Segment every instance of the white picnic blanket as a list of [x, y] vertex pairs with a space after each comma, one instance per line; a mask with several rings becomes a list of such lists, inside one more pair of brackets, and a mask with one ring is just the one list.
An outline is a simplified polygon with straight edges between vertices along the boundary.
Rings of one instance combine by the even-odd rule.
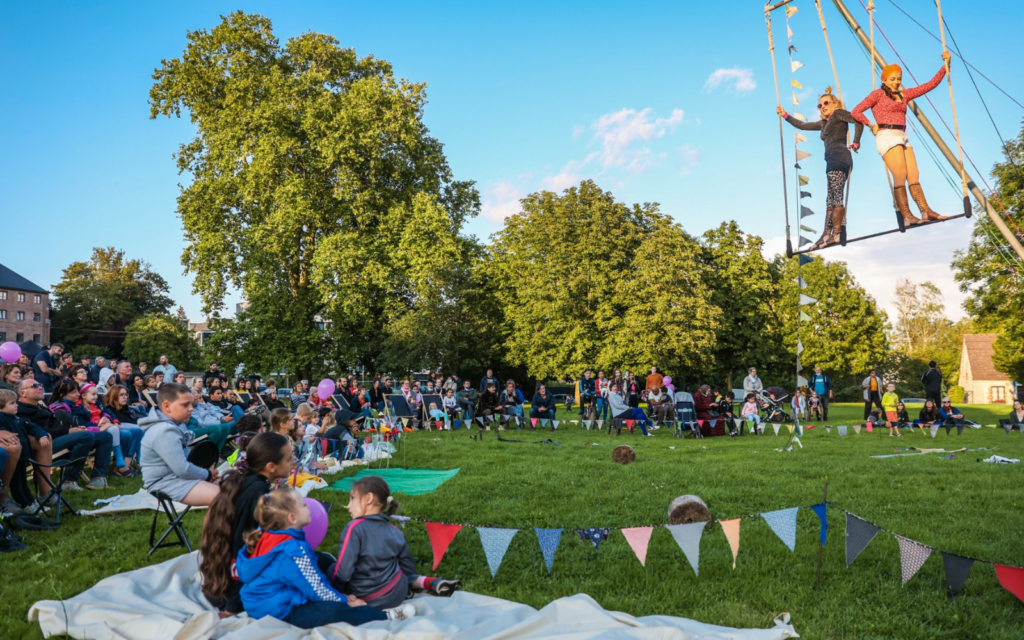
[[705, 624], [688, 619], [666, 616], [635, 617], [602, 609], [589, 595], [581, 594], [555, 600], [539, 611], [515, 602], [459, 591], [449, 598], [423, 596], [413, 599], [418, 615], [406, 621], [375, 622], [359, 627], [336, 624], [305, 631], [269, 617], [257, 621], [243, 615], [222, 620], [201, 594], [197, 551], [152, 566], [106, 578], [87, 591], [65, 601], [38, 601], [28, 612], [29, 621], [38, 622], [45, 637], [62, 634], [81, 640], [151, 640], [162, 637], [177, 640], [380, 640], [400, 637], [418, 640], [583, 640], [587, 639], [690, 640], [779, 640], [799, 637], [788, 621], [788, 614], [775, 621], [770, 629], [736, 629]]

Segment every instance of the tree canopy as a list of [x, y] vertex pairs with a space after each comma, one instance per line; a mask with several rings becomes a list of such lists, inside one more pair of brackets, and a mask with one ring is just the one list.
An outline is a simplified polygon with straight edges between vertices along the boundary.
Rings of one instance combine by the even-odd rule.
[[180, 318], [168, 314], [155, 313], [146, 315], [135, 320], [127, 326], [123, 349], [123, 355], [133, 362], [149, 362], [151, 367], [158, 363], [160, 356], [164, 355], [180, 370], [197, 369], [200, 365], [200, 351], [198, 343], [193, 339], [188, 330], [187, 320], [183, 322]]

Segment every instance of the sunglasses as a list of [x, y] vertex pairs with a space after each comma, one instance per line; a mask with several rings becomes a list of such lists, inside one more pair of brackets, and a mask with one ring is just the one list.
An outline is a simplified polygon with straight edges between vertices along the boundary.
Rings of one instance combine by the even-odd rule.
[[835, 104], [831, 101], [823, 101], [825, 102], [818, 103], [817, 107], [819, 110], [823, 108], [823, 106], [828, 106], [832, 104]]

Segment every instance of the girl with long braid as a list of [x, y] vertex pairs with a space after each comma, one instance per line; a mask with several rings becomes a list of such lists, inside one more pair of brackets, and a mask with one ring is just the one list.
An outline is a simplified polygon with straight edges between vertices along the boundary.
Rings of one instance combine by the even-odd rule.
[[[942, 54], [944, 65], [930, 81], [917, 87], [900, 90], [902, 79], [902, 70], [899, 65], [891, 64], [884, 67], [881, 75], [882, 87], [871, 92], [852, 112], [853, 117], [862, 124], [870, 127], [876, 138], [876, 146], [894, 180], [894, 198], [905, 225], [914, 225], [933, 220], [947, 219], [931, 210], [919, 183], [919, 173], [915, 154], [906, 134], [906, 121], [907, 103], [937, 87], [945, 76], [951, 55], [947, 51]], [[920, 220], [910, 212], [906, 185], [909, 181], [910, 194], [921, 213]], [[863, 113], [870, 108], [878, 124], [872, 124]]]
[[[838, 243], [846, 212], [844, 201], [844, 190], [853, 162], [849, 149], [858, 151], [863, 130], [863, 125], [855, 120], [851, 113], [842, 108], [841, 102], [832, 93], [832, 88], [828, 87], [823, 95], [819, 97], [818, 108], [822, 119], [814, 122], [804, 122], [795, 118], [786, 112], [780, 105], [776, 112], [795, 128], [806, 131], [819, 130], [821, 138], [825, 146], [825, 154], [827, 185], [826, 218], [821, 237], [807, 250], [816, 250]], [[847, 149], [848, 124], [855, 124], [855, 132], [853, 141]]]

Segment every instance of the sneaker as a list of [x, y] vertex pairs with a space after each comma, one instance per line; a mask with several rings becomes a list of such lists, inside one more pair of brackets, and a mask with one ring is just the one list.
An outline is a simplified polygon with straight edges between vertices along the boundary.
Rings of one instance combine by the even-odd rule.
[[82, 487], [73, 481], [66, 481], [62, 486], [62, 491], [80, 492], [83, 491]]
[[15, 502], [9, 498], [0, 503], [0, 515], [5, 517], [10, 516], [22, 511], [22, 508]]
[[105, 477], [98, 476], [92, 478], [87, 484], [85, 488], [89, 490], [102, 490], [107, 488], [107, 481]]
[[406, 620], [416, 615], [416, 609], [411, 603], [406, 603], [394, 608], [385, 610], [388, 620]]
[[442, 596], [450, 596], [462, 586], [460, 581], [455, 580], [437, 579], [432, 585], [432, 591], [435, 595]]

